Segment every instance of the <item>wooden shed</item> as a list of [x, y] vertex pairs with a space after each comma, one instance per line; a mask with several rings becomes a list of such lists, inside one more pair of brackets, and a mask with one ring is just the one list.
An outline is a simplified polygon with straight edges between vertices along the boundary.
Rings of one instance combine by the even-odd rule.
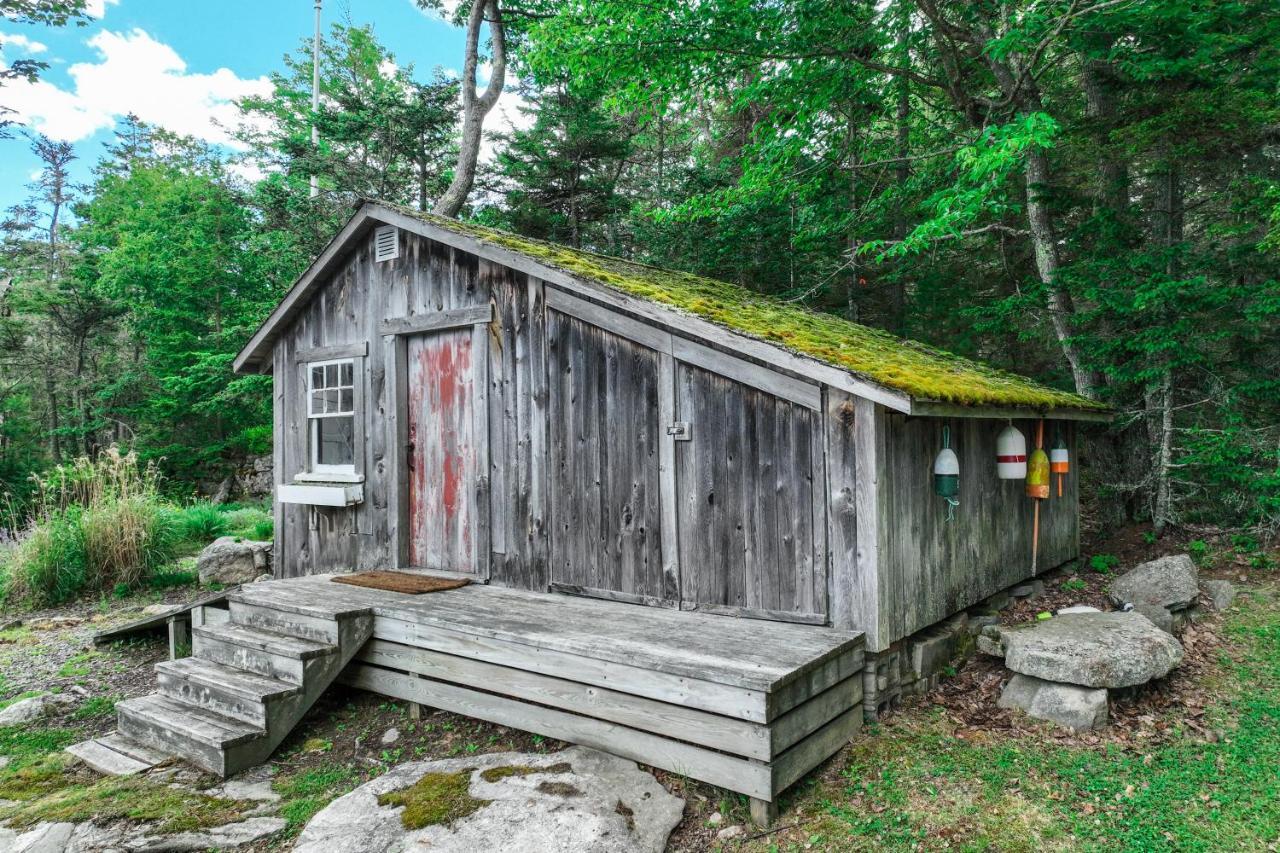
[[[1107, 418], [1098, 404], [965, 359], [717, 281], [583, 252], [377, 203], [365, 203], [293, 287], [236, 359], [236, 371], [273, 374], [277, 578], [232, 596], [231, 621], [247, 627], [293, 626], [373, 615], [345, 677], [370, 689], [605, 748], [741, 791], [763, 805], [856, 732], [862, 713], [864, 658], [1032, 576], [1032, 505], [1021, 482], [996, 479], [996, 437], [1012, 421], [1029, 437], [1040, 419], [1075, 452], [1076, 422]], [[465, 589], [416, 597], [356, 590], [309, 576], [391, 568], [467, 577], [476, 582]], [[1047, 570], [1078, 556], [1077, 476], [1072, 472], [1041, 508], [1039, 566]], [[960, 498], [953, 514], [933, 490], [932, 467], [946, 428], [960, 463]], [[266, 648], [269, 639], [237, 636], [204, 640]], [[314, 638], [347, 636], [328, 627]]]

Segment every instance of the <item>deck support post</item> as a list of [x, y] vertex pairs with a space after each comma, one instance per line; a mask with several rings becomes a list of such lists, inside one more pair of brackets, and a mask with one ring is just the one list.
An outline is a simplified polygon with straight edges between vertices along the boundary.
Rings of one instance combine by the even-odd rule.
[[191, 652], [191, 623], [189, 617], [184, 618], [185, 614], [181, 616], [173, 616], [168, 619], [169, 660], [175, 660], [182, 656], [188, 656]]
[[777, 801], [767, 801], [752, 797], [749, 801], [750, 816], [753, 823], [762, 829], [768, 829], [777, 818], [779, 813]]

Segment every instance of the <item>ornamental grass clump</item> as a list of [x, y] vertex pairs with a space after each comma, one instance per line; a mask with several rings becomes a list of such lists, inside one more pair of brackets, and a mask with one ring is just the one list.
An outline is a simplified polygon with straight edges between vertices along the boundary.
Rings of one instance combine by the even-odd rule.
[[56, 467], [36, 482], [36, 506], [24, 535], [8, 553], [0, 569], [0, 603], [7, 605], [42, 606], [61, 602], [84, 592], [101, 592], [137, 585], [173, 557], [178, 537], [172, 511], [159, 496], [157, 471], [151, 466], [141, 464], [134, 453], [124, 454], [114, 447], [102, 452], [96, 459], [83, 458]]

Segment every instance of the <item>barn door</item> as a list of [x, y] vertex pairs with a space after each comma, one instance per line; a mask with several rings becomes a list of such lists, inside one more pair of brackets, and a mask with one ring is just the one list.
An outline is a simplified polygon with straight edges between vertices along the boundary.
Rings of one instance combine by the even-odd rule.
[[[660, 475], [661, 442], [666, 438], [659, 412], [662, 353], [648, 345], [557, 310], [548, 311], [549, 422], [551, 521], [551, 582], [557, 591], [645, 603], [677, 603], [678, 587], [673, 573], [668, 581], [663, 569]], [[571, 302], [582, 312], [588, 308], [563, 296], [553, 304]]]
[[817, 389], [695, 345], [676, 347], [676, 407], [678, 422], [675, 461], [682, 607], [793, 621], [825, 623], [827, 610], [825, 527], [820, 488], [824, 474], [818, 411], [820, 397]]
[[487, 436], [487, 407], [479, 404], [477, 391], [484, 386], [483, 355], [470, 326], [410, 336], [405, 343], [407, 370], [407, 420], [408, 564], [414, 568], [485, 575], [488, 564], [488, 501], [484, 489], [484, 441]]

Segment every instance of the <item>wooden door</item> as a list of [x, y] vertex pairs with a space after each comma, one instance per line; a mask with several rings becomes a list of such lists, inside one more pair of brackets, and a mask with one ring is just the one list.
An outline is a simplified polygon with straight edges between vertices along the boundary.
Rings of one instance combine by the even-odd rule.
[[827, 609], [825, 534], [819, 485], [824, 475], [818, 413], [811, 408], [681, 360], [675, 368], [677, 419], [687, 425], [688, 439], [676, 442], [675, 463], [682, 607], [805, 622], [825, 622]]
[[470, 326], [411, 336], [406, 340], [408, 448], [408, 563], [415, 568], [479, 574], [487, 564], [487, 541], [483, 541], [489, 509], [481, 491], [485, 411], [477, 402], [477, 377], [480, 372]]
[[660, 352], [560, 311], [548, 311], [548, 335], [551, 562], [552, 588], [559, 591], [647, 603], [676, 603], [679, 589], [674, 574], [666, 581], [662, 559], [660, 488], [660, 444], [666, 437], [659, 413]]

